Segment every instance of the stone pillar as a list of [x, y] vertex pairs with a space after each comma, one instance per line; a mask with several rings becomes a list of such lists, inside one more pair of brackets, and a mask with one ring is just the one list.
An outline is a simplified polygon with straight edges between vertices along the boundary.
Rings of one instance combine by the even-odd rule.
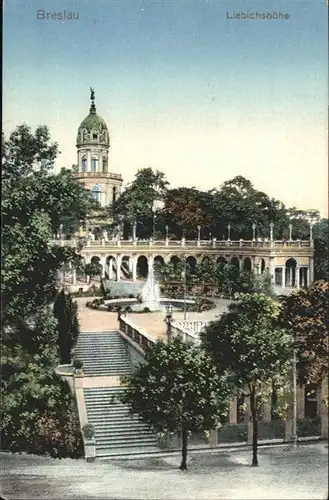
[[321, 423], [321, 438], [324, 439], [328, 439], [328, 381], [327, 374], [322, 381], [321, 386], [321, 407], [320, 411]]
[[300, 287], [300, 267], [298, 266], [296, 267], [295, 276], [295, 284], [298, 290]]
[[106, 259], [105, 256], [101, 258], [100, 263], [102, 267], [101, 277], [104, 278], [105, 278], [106, 263]]
[[239, 257], [239, 271], [242, 272], [243, 272], [243, 267], [244, 259], [241, 257]]
[[76, 270], [74, 267], [72, 270], [72, 284], [75, 285], [76, 285]]
[[313, 257], [309, 257], [309, 277], [308, 281], [309, 285], [313, 285], [312, 284], [314, 280], [314, 259]]
[[108, 262], [108, 271], [109, 279], [112, 280], [113, 278], [113, 258], [111, 258]]
[[305, 387], [306, 386], [302, 385], [303, 386], [297, 385], [297, 418], [299, 418], [301, 419], [305, 417]]
[[235, 396], [231, 398], [229, 404], [229, 424], [232, 425], [237, 424], [237, 397]]
[[87, 157], [86, 172], [91, 172], [91, 152], [88, 148], [87, 153]]
[[284, 288], [286, 285], [286, 268], [284, 264], [282, 267], [282, 287]]
[[251, 256], [251, 272], [255, 273], [255, 256]]
[[117, 255], [116, 262], [116, 280], [118, 283], [121, 279], [121, 267], [122, 257], [121, 255]]
[[133, 256], [132, 261], [132, 281], [135, 282], [136, 282], [137, 278], [137, 256]]
[[209, 431], [209, 446], [212, 447], [216, 447], [218, 444], [218, 430], [216, 429]]

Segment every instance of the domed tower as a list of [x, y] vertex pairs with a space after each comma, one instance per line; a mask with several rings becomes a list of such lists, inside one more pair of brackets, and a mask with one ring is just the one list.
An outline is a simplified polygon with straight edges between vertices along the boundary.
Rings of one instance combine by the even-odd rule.
[[120, 194], [123, 180], [121, 175], [109, 172], [109, 155], [110, 141], [109, 132], [105, 120], [96, 113], [95, 98], [95, 94], [94, 89], [90, 89], [91, 93], [90, 97], [91, 101], [91, 105], [89, 115], [83, 120], [78, 129], [76, 146], [77, 148], [77, 163], [78, 167], [75, 175], [91, 192], [93, 197], [104, 207], [110, 205]]

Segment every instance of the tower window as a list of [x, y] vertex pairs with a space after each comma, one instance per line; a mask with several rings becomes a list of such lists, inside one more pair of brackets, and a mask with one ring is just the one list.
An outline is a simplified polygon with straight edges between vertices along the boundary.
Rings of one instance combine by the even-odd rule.
[[105, 158], [104, 156], [102, 161], [103, 165], [103, 172], [106, 172], [107, 171], [108, 163], [106, 156]]
[[115, 185], [112, 190], [113, 196], [112, 194], [112, 199], [114, 203], [116, 199], [116, 193], [117, 195], [116, 190], [117, 190]]
[[99, 185], [95, 185], [92, 190], [92, 196], [96, 202], [97, 201], [100, 202], [101, 200], [101, 190]]
[[93, 157], [91, 161], [91, 170], [92, 172], [96, 172], [97, 170], [97, 165], [98, 159], [97, 157]]
[[85, 157], [83, 157], [81, 163], [81, 167], [83, 173], [84, 171], [85, 173], [86, 169], [87, 162]]
[[93, 140], [97, 140], [97, 134], [95, 133], [93, 133]]

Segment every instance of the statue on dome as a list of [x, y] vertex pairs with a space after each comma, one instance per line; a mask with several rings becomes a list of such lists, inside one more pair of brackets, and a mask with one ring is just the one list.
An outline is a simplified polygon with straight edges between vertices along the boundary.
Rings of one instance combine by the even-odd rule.
[[90, 99], [93, 100], [95, 99], [95, 89], [94, 89], [90, 87]]

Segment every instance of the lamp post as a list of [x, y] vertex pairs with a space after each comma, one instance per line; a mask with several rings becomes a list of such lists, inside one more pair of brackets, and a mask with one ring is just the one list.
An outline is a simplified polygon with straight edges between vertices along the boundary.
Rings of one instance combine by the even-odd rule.
[[165, 226], [166, 234], [166, 239], [168, 239], [169, 226], [167, 225]]
[[272, 221], [270, 224], [270, 241], [273, 241], [273, 231], [274, 225]]
[[133, 223], [133, 241], [137, 240], [136, 239], [136, 231], [137, 227], [137, 223], [136, 219]]
[[253, 236], [252, 234], [252, 240], [255, 241], [255, 235], [256, 225], [254, 222], [252, 225]]
[[172, 308], [171, 304], [167, 304], [169, 305], [166, 305], [166, 315], [165, 320], [167, 327], [167, 338], [168, 342], [170, 341], [172, 330], [171, 332], [172, 324]]
[[294, 341], [293, 352], [293, 371], [292, 390], [293, 394], [292, 395], [292, 445], [293, 447], [297, 447], [297, 358], [295, 342]]
[[198, 234], [198, 241], [200, 241], [200, 235], [201, 229], [201, 225], [199, 225], [197, 226]]
[[289, 227], [289, 241], [292, 241], [292, 230], [293, 226], [290, 222]]
[[231, 226], [229, 223], [227, 226], [228, 233], [227, 240], [230, 241], [230, 236]]

